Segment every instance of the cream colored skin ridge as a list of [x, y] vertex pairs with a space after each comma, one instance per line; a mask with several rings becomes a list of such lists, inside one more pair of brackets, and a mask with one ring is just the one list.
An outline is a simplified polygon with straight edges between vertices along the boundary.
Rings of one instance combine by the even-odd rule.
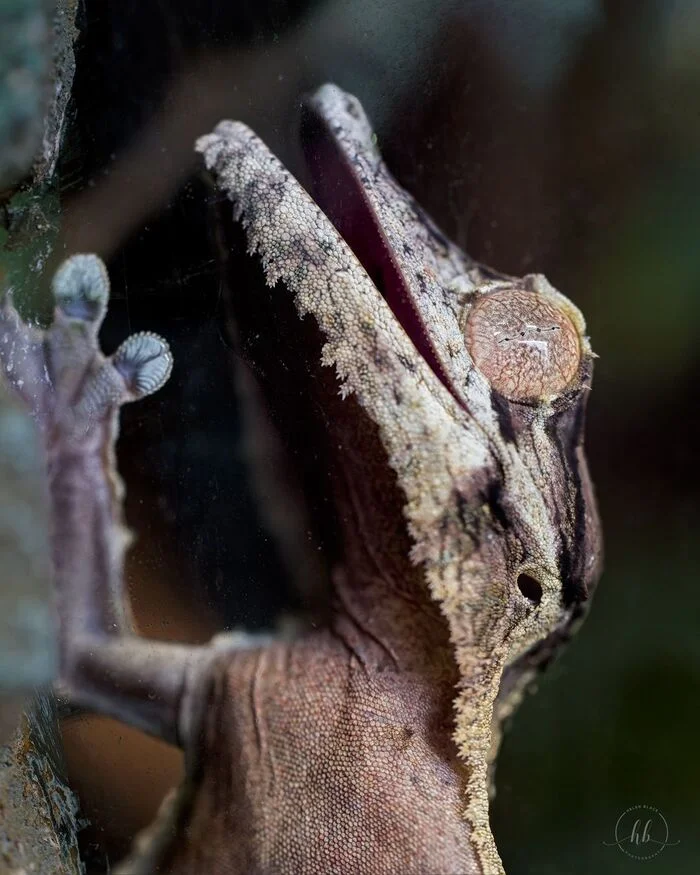
[[[422, 358], [355, 256], [317, 205], [246, 125], [226, 120], [196, 144], [218, 185], [234, 203], [234, 215], [246, 228], [250, 252], [260, 255], [269, 286], [282, 284], [293, 293], [299, 316], [313, 315], [325, 335], [323, 363], [336, 369], [343, 396], [353, 393], [378, 427], [392, 467], [405, 494], [404, 512], [414, 544], [412, 558], [423, 565], [428, 586], [448, 621], [461, 679], [455, 702], [455, 741], [467, 769], [464, 816], [470, 824], [472, 842], [484, 874], [504, 872], [489, 826], [487, 778], [493, 709], [504, 667], [565, 621], [557, 556], [561, 540], [536, 475], [515, 444], [503, 440], [492, 404], [490, 386], [471, 361], [462, 329], [472, 297], [509, 284], [482, 276], [479, 267], [449, 243], [437, 251], [429, 233], [412, 242], [414, 255], [430, 279], [424, 291], [413, 295], [439, 357], [457, 391], [459, 402]], [[520, 508], [520, 522], [527, 535], [527, 565], [495, 570], [460, 520], [459, 498], [496, 457], [499, 463], [511, 505]], [[324, 86], [313, 100], [362, 173], [385, 175], [385, 196], [412, 203], [384, 169], [368, 122], [358, 102], [334, 86]], [[518, 280], [565, 311], [579, 332], [583, 363], [592, 356], [581, 312], [540, 275]], [[537, 408], [532, 439], [540, 454], [540, 464], [557, 466], [554, 450], [543, 429], [555, 398], [542, 398]], [[516, 577], [522, 570], [536, 577], [542, 588], [542, 599], [535, 607], [516, 587]], [[373, 192], [368, 192], [389, 242], [398, 243], [407, 223], [389, 220]], [[488, 544], [490, 536], [488, 504], [470, 509]], [[402, 263], [409, 286], [416, 266]]]

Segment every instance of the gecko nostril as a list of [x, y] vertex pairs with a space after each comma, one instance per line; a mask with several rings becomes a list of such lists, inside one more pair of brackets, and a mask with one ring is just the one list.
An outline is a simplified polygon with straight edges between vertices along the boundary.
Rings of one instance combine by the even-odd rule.
[[523, 596], [536, 606], [540, 604], [542, 596], [542, 585], [534, 578], [527, 574], [519, 574], [517, 581], [518, 587]]

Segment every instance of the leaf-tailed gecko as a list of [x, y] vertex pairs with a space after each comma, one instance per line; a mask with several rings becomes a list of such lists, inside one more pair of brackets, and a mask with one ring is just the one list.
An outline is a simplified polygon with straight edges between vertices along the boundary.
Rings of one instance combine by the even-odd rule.
[[186, 752], [187, 778], [176, 800], [136, 851], [126, 871], [174, 873], [366, 873], [372, 875], [504, 872], [488, 822], [489, 781], [502, 721], [515, 707], [526, 684], [570, 635], [596, 585], [602, 560], [599, 524], [581, 441], [593, 359], [581, 312], [540, 275], [511, 278], [473, 261], [446, 238], [387, 171], [359, 101], [329, 84], [307, 101], [305, 139], [316, 203], [244, 124], [225, 121], [196, 144], [218, 187], [230, 198], [275, 295], [292, 295], [299, 316], [315, 318], [323, 339], [322, 363], [335, 369], [337, 381], [329, 411], [348, 411], [333, 421], [344, 559], [334, 573], [329, 622], [292, 640], [259, 641], [244, 635], [225, 636], [202, 648], [151, 642], [132, 634], [121, 569], [128, 538], [121, 519], [122, 487], [113, 463], [119, 408], [161, 387], [173, 364], [166, 341], [150, 333], [132, 336], [109, 358], [101, 354], [96, 336], [107, 305], [108, 279], [102, 262], [94, 255], [72, 255], [54, 276], [55, 322], [44, 333], [21, 322], [7, 295], [0, 317], [0, 355], [7, 380], [29, 405], [43, 436], [47, 457], [53, 527], [53, 561], [61, 646], [61, 685], [73, 700], [179, 744]]

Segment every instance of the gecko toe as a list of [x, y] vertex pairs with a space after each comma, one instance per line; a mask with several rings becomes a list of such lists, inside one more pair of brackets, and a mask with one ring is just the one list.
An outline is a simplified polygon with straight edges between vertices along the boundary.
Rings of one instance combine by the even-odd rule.
[[125, 403], [137, 400], [158, 390], [168, 380], [173, 361], [168, 344], [157, 335], [147, 332], [131, 336], [122, 344], [111, 358], [103, 361], [102, 365], [84, 382], [72, 406], [72, 415], [76, 430], [88, 434], [93, 425], [112, 415], [116, 408]]
[[154, 392], [163, 386], [169, 377], [173, 366], [173, 358], [167, 342], [157, 335], [149, 332], [143, 332], [131, 336], [122, 344], [112, 358], [112, 364], [121, 375], [131, 394], [136, 398], [141, 398]]
[[62, 263], [52, 280], [52, 290], [58, 307], [69, 320], [79, 320], [98, 325], [104, 317], [109, 296], [109, 281], [105, 265], [98, 256], [90, 254], [80, 254], [72, 256]]

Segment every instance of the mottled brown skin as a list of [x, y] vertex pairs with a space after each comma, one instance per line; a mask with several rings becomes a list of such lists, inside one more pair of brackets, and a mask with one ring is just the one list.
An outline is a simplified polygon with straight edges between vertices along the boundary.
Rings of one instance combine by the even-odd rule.
[[[172, 363], [166, 343], [153, 335], [134, 335], [110, 359], [101, 355], [96, 336], [107, 303], [107, 275], [95, 255], [70, 258], [55, 277], [56, 315], [52, 328], [42, 333], [22, 324], [8, 300], [0, 311], [0, 361], [10, 385], [25, 399], [39, 425], [47, 449], [63, 687], [75, 701], [180, 744], [186, 750], [187, 778], [178, 798], [121, 868], [123, 872], [301, 875], [372, 873], [391, 875], [498, 875], [504, 871], [488, 823], [488, 778], [504, 717], [513, 710], [532, 674], [550, 659], [581, 617], [600, 570], [599, 526], [581, 443], [592, 358], [581, 313], [538, 274], [516, 280], [482, 268], [453, 246], [399, 187], [382, 164], [359, 102], [328, 85], [314, 97], [315, 113], [337, 140], [321, 140], [320, 156], [339, 151], [342, 204], [334, 226], [250, 130], [226, 121], [197, 145], [261, 258], [273, 295], [291, 293], [298, 315], [312, 314], [323, 342], [324, 377], [314, 378], [328, 452], [329, 492], [338, 526], [326, 622], [292, 640], [261, 641], [238, 633], [197, 649], [146, 641], [132, 635], [122, 581], [121, 485], [113, 465], [119, 406], [155, 390], [166, 381]], [[497, 345], [502, 324], [534, 326], [557, 327], [550, 356], [528, 359], [514, 378], [523, 349]], [[334, 216], [330, 165], [321, 164], [320, 198]]]

